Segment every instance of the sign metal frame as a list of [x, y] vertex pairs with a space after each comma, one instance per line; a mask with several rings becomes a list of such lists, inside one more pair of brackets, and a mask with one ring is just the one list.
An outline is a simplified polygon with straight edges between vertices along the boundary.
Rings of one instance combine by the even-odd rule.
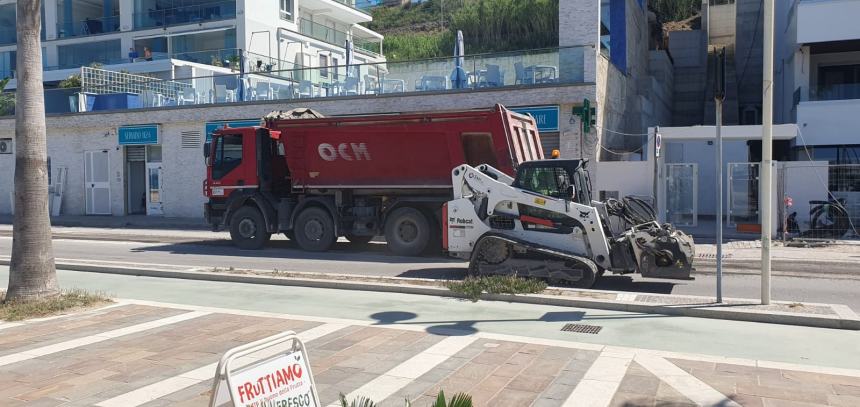
[[209, 406], [214, 407], [221, 405], [227, 401], [218, 396], [223, 383], [227, 386], [223, 391], [229, 398], [229, 402], [234, 406], [243, 406], [233, 400], [231, 374], [233, 365], [238, 359], [286, 342], [292, 341], [292, 346], [286, 351], [280, 351], [268, 356], [253, 361], [236, 369], [236, 373], [246, 371], [280, 357], [300, 352], [306, 364], [307, 372], [307, 377], [309, 381], [314, 404], [321, 406], [313, 376], [311, 365], [305, 346], [294, 331], [287, 331], [257, 341], [235, 347], [224, 353], [217, 366], [213, 383]]

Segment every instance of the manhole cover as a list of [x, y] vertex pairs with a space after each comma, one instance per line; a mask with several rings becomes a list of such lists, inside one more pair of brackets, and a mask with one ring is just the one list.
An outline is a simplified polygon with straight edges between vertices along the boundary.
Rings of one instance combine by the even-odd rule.
[[565, 324], [561, 331], [568, 332], [572, 332], [592, 334], [598, 334], [602, 328], [602, 326], [589, 325], [579, 324]]

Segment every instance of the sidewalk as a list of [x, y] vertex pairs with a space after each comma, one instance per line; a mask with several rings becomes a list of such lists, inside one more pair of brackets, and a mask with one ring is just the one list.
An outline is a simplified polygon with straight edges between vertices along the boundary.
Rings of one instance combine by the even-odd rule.
[[430, 405], [440, 389], [450, 396], [459, 391], [471, 394], [476, 406], [568, 406], [719, 405], [727, 407], [785, 405], [802, 402], [812, 405], [850, 406], [860, 402], [860, 372], [856, 370], [611, 346], [576, 341], [594, 334], [570, 333], [570, 340], [544, 339], [416, 325], [407, 323], [347, 320], [119, 299], [117, 305], [46, 321], [34, 321], [15, 325], [1, 324], [0, 403], [5, 406], [31, 405], [124, 407], [205, 406], [209, 400], [216, 362], [226, 349], [293, 329], [305, 343], [322, 406], [335, 402], [339, 393], [370, 397], [382, 406], [403, 406], [406, 398], [419, 407]]
[[[175, 218], [141, 215], [109, 216], [65, 215], [51, 217], [52, 226], [121, 229], [141, 229], [164, 230], [211, 230], [210, 226], [201, 218]], [[13, 215], [0, 215], [0, 225], [11, 225], [13, 221]]]

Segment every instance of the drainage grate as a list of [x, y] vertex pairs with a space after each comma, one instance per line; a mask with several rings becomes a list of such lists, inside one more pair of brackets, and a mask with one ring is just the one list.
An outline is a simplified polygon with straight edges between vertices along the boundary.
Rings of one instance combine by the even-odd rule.
[[561, 329], [561, 331], [570, 332], [584, 333], [591, 334], [598, 334], [602, 328], [602, 326], [589, 325], [579, 324], [565, 324]]

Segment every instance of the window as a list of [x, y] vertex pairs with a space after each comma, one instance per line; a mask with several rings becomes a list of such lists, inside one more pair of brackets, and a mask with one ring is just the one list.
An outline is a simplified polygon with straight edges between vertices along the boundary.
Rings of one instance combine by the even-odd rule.
[[338, 58], [333, 57], [332, 60], [332, 68], [333, 66], [332, 75], [333, 79], [338, 79], [338, 67], [339, 63]]
[[293, 0], [280, 0], [280, 18], [289, 21], [293, 21]]
[[567, 193], [568, 187], [572, 185], [570, 177], [568, 173], [564, 168], [558, 167], [532, 167], [528, 168], [523, 168], [516, 181], [515, 186], [530, 191], [556, 198], [565, 198]]
[[852, 65], [845, 65], [823, 66], [818, 69], [818, 100], [835, 100], [860, 99], [860, 64], [854, 64]]
[[322, 53], [319, 57], [320, 76], [327, 78], [328, 76], [328, 70], [329, 60], [327, 55], [322, 55]]
[[238, 134], [226, 135], [216, 138], [215, 143], [215, 155], [213, 164], [212, 175], [214, 179], [221, 179], [241, 164], [243, 151], [242, 144], [243, 140], [242, 136]]

